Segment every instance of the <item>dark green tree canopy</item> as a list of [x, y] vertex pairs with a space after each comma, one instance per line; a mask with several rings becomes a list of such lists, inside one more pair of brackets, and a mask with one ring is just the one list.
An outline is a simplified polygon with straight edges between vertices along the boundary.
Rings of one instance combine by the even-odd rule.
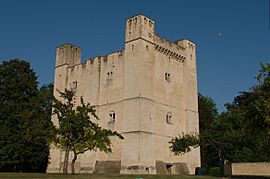
[[200, 132], [204, 132], [212, 128], [208, 127], [211, 126], [216, 119], [217, 119], [218, 115], [218, 114], [217, 110], [216, 105], [212, 99], [210, 97], [204, 96], [203, 95], [199, 93], [198, 96], [198, 102], [199, 118], [199, 122]]
[[198, 143], [201, 147], [202, 165], [206, 167], [222, 165], [224, 160], [228, 160], [232, 162], [270, 162], [270, 152], [269, 148], [270, 144], [270, 64], [262, 64], [257, 77], [259, 83], [253, 86], [249, 91], [240, 92], [240, 95], [235, 97], [233, 102], [226, 104], [227, 111], [220, 114], [218, 114], [214, 103], [210, 98], [199, 95], [199, 106], [200, 132], [199, 137], [192, 134], [185, 134], [170, 141], [172, 151], [176, 154], [181, 154], [190, 151], [190, 147], [196, 147]]
[[0, 142], [0, 171], [26, 171], [30, 172], [32, 171], [41, 172], [46, 170], [48, 159], [48, 141], [49, 128], [52, 127], [50, 120], [51, 110], [51, 105], [50, 100], [52, 96], [52, 86], [45, 86], [39, 89], [37, 79], [35, 73], [31, 68], [29, 63], [23, 60], [13, 59], [15, 60], [5, 61], [0, 65]]
[[230, 132], [231, 137], [234, 137], [234, 146], [231, 146], [230, 150], [224, 151], [225, 158], [229, 159], [236, 162], [251, 162], [270, 161], [270, 152], [269, 148], [270, 144], [270, 85], [269, 81], [270, 77], [270, 64], [262, 64], [257, 77], [259, 83], [246, 92], [242, 92], [239, 96], [235, 97], [233, 103], [229, 104], [226, 104], [227, 112], [222, 113], [220, 120], [222, 124], [227, 124], [227, 131], [231, 131]]
[[38, 81], [37, 83], [37, 78], [34, 72], [30, 67], [30, 65], [28, 62], [22, 61], [15, 59], [16, 60], [11, 60], [7, 62], [5, 60], [2, 65], [1, 63], [0, 70], [0, 100], [1, 104], [7, 104], [14, 101], [14, 102], [18, 101], [19, 102], [27, 102], [32, 99], [28, 97], [37, 95], [38, 90], [37, 89]]

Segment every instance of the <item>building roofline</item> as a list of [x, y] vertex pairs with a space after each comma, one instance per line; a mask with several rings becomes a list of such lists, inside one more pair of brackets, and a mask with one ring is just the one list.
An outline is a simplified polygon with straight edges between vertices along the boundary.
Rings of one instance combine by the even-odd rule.
[[176, 43], [183, 40], [187, 40], [195, 44], [197, 44], [195, 42], [187, 38], [181, 38], [172, 42], [175, 43]]
[[120, 49], [122, 50], [118, 50], [112, 51], [111, 52], [104, 54], [106, 55], [99, 55], [91, 57], [87, 57], [86, 60], [97, 58], [106, 57], [113, 54], [119, 53], [123, 53], [125, 49]]
[[126, 18], [126, 20], [130, 19], [137, 16], [141, 16], [139, 15], [143, 16], [147, 17], [147, 18], [152, 20], [153, 22], [154, 20], [154, 19], [150, 17], [145, 15], [146, 14], [141, 13], [137, 13], [139, 14], [136, 14], [132, 16]]
[[56, 48], [62, 47], [62, 46], [66, 45], [70, 45], [80, 49], [82, 49], [78, 46], [70, 43], [65, 43], [60, 45], [59, 44]]

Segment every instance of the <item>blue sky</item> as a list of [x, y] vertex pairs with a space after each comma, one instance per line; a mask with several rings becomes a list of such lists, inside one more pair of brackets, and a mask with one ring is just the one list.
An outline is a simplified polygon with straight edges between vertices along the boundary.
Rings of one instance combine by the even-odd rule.
[[256, 83], [255, 77], [259, 69], [259, 63], [270, 62], [270, 36], [269, 13], [269, 0], [222, 0], [169, 0], [165, 1], [159, 0], [88, 0], [46, 0], [42, 1], [34, 0], [1, 0], [0, 5], [0, 62], [13, 58], [20, 58], [29, 61], [39, 77], [40, 84], [46, 84], [52, 82], [55, 59], [55, 49], [58, 45], [69, 42], [81, 47], [83, 51], [82, 58], [83, 62], [87, 57], [108, 54], [106, 53], [124, 48], [125, 21], [127, 17], [142, 13], [154, 19], [156, 25], [155, 29], [158, 34], [170, 40], [185, 38], [192, 40], [197, 44], [197, 63], [199, 92], [213, 98], [221, 112], [224, 104], [232, 101], [234, 96], [238, 95], [240, 91], [247, 90]]

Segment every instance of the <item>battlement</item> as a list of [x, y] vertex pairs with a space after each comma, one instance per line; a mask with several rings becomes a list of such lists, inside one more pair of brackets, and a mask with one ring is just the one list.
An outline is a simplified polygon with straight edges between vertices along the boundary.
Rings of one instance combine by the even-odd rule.
[[180, 39], [173, 42], [179, 46], [181, 46], [185, 49], [190, 47], [193, 48], [196, 46], [194, 42], [190, 40], [186, 39]]
[[154, 20], [151, 19], [143, 15], [138, 15], [131, 17], [126, 20], [126, 35], [125, 42], [127, 43], [134, 40], [141, 38], [148, 41], [153, 42], [154, 34], [154, 30], [155, 24]]
[[56, 62], [55, 67], [58, 67], [64, 65], [73, 66], [80, 63], [81, 57], [81, 48], [78, 47], [69, 43], [67, 43], [62, 45], [61, 45], [56, 48]]
[[124, 50], [117, 50], [119, 51], [114, 51], [102, 56], [98, 56], [87, 58], [86, 62], [84, 63], [90, 62], [92, 64], [96, 62], [97, 62], [102, 59], [106, 61], [109, 57], [110, 56], [116, 55], [119, 56], [123, 56]]
[[155, 47], [155, 51], [157, 51], [161, 53], [169, 56], [169, 58], [172, 58], [182, 62], [187, 58], [183, 55], [185, 54], [184, 52], [185, 48], [182, 46], [178, 44], [176, 44], [168, 40], [157, 35], [155, 35], [154, 38]]
[[[191, 41], [185, 39], [181, 39], [173, 42], [161, 37], [155, 33], [155, 21], [148, 17], [141, 14], [139, 14], [126, 19], [126, 34], [125, 43], [133, 42], [135, 40], [142, 39], [154, 45], [154, 50], [165, 55], [169, 56], [169, 57], [183, 62], [186, 58], [186, 50], [189, 48], [194, 48], [195, 44]], [[70, 43], [66, 43], [57, 47], [56, 52], [56, 61], [55, 68], [63, 65], [73, 66], [77, 65], [81, 63], [81, 48]], [[98, 57], [91, 58], [87, 59], [94, 63], [95, 60], [102, 57], [104, 60], [107, 56], [111, 54], [110, 52], [109, 54]], [[123, 53], [123, 49], [120, 53], [121, 54]], [[116, 52], [111, 52], [114, 53]]]
[[154, 37], [155, 41], [154, 40], [155, 44], [159, 44], [167, 47], [170, 48], [177, 50], [185, 50], [185, 48], [182, 44], [173, 42], [168, 40], [167, 39], [162, 37], [157, 34], [155, 34], [155, 39]]

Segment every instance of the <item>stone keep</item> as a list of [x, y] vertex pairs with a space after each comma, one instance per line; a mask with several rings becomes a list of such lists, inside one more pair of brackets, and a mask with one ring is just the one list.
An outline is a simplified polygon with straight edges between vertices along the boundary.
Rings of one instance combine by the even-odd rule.
[[[65, 44], [57, 47], [54, 86], [54, 96], [59, 97], [57, 90], [63, 91], [71, 88], [76, 89], [78, 104], [82, 95], [86, 102], [96, 106], [97, 114], [101, 120], [97, 121], [102, 127], [117, 131], [124, 136], [124, 140], [112, 138], [113, 146], [113, 154], [107, 154], [100, 152], [87, 152], [79, 156], [75, 166], [78, 173], [122, 173], [159, 174], [195, 173], [195, 167], [200, 166], [200, 149], [197, 148], [182, 156], [174, 156], [169, 149], [169, 141], [180, 134], [190, 132], [199, 132], [197, 88], [196, 61], [195, 43], [185, 39], [171, 42], [155, 34], [155, 21], [143, 15], [137, 15], [126, 20], [125, 46], [124, 50], [111, 53], [104, 56], [100, 56], [89, 59], [85, 62], [81, 62], [81, 49], [71, 44]], [[47, 172], [62, 172], [64, 157], [64, 152], [52, 147], [50, 153], [50, 161]], [[52, 116], [52, 120], [56, 125], [57, 121], [56, 116]]]

